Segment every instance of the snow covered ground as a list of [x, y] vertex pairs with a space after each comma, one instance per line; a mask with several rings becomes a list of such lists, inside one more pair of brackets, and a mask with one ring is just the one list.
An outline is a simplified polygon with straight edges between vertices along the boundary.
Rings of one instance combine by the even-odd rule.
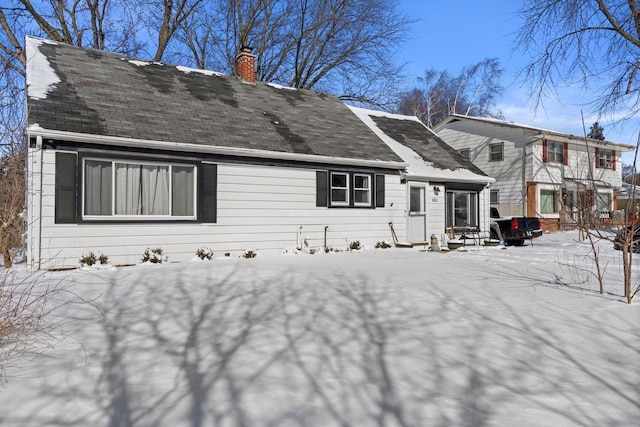
[[371, 250], [347, 253], [227, 259], [199, 262], [88, 271], [47, 273], [39, 280], [66, 290], [51, 297], [52, 347], [34, 359], [15, 362], [7, 371], [9, 383], [0, 392], [0, 426], [571, 426], [631, 426], [640, 423], [640, 298], [630, 306], [623, 301], [620, 258], [607, 241], [600, 245], [602, 263], [606, 264], [607, 294], [599, 296], [587, 245], [576, 241], [577, 232], [548, 234], [521, 248], [485, 248], [447, 253], [430, 253], [409, 249]]

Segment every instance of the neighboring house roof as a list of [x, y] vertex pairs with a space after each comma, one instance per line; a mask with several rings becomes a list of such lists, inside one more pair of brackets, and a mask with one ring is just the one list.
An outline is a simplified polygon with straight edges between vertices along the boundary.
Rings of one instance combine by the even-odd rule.
[[461, 122], [466, 122], [472, 124], [487, 124], [500, 127], [523, 131], [532, 140], [546, 138], [578, 144], [584, 144], [586, 140], [590, 145], [611, 146], [611, 149], [615, 149], [621, 151], [628, 151], [635, 150], [635, 146], [577, 136], [551, 130], [499, 119], [483, 117], [476, 117], [457, 114], [452, 114], [439, 123], [434, 127], [434, 131], [438, 132], [442, 129], [449, 127], [448, 125]]
[[434, 180], [448, 180], [468, 182], [482, 182], [486, 183], [494, 181], [470, 161], [462, 156], [454, 149], [448, 145], [437, 135], [421, 122], [417, 117], [394, 114], [354, 107], [350, 107], [352, 111], [388, 145], [407, 165], [407, 177], [422, 178]]
[[640, 187], [632, 185], [628, 183], [622, 183], [622, 187], [617, 190], [616, 197], [619, 199], [628, 199], [632, 197], [640, 201]]
[[103, 137], [86, 141], [190, 151], [209, 151], [217, 153], [293, 159], [329, 163], [338, 159], [353, 159], [384, 167], [404, 167], [401, 159], [366, 127], [337, 97], [306, 90], [297, 90], [259, 82], [250, 85], [239, 78], [206, 71], [132, 59], [119, 54], [80, 48], [66, 44], [27, 37], [28, 130], [30, 134], [62, 139], [75, 135], [83, 138], [95, 135]]

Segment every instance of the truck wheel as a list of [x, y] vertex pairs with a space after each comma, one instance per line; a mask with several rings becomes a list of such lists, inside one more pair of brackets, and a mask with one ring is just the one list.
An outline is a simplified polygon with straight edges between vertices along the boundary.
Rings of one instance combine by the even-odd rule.
[[524, 246], [525, 241], [523, 240], [525, 239], [518, 239], [514, 241], [513, 242], [514, 246], [520, 246], [518, 247]]
[[490, 232], [490, 239], [495, 240], [499, 240], [499, 238], [497, 232], [495, 230], [491, 229]]

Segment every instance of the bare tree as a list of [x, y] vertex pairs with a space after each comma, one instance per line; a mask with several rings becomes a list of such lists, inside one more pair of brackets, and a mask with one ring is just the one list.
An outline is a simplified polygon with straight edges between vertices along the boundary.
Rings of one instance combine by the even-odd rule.
[[26, 189], [25, 170], [25, 151], [17, 151], [9, 152], [0, 157], [0, 193], [2, 196], [0, 203], [0, 238], [1, 254], [3, 258], [5, 268], [12, 268], [12, 261], [10, 251], [11, 247], [19, 246], [23, 228], [23, 221], [21, 213], [23, 212], [25, 205], [24, 201]]
[[527, 0], [520, 13], [524, 21], [515, 42], [516, 48], [532, 55], [531, 61], [522, 72], [522, 76], [527, 83], [537, 106], [541, 105], [545, 97], [556, 94], [560, 84], [579, 84], [594, 94], [592, 101], [594, 108], [601, 113], [622, 112], [625, 118], [633, 117], [640, 110], [640, 86], [637, 81], [640, 63], [640, 14], [637, 0], [580, 0], [568, 1], [546, 0]]
[[499, 80], [503, 72], [497, 58], [487, 58], [479, 62], [464, 68], [459, 75], [453, 76], [447, 71], [438, 71], [434, 69], [426, 69], [424, 77], [417, 78], [421, 85], [401, 95], [398, 105], [398, 111], [403, 114], [416, 115], [428, 126], [434, 126], [449, 115], [454, 113], [467, 115], [502, 118], [501, 112], [492, 112], [496, 100], [502, 91]]
[[[399, 79], [400, 68], [393, 63], [395, 49], [407, 36], [410, 19], [398, 12], [396, 3], [390, 0], [218, 0], [199, 5], [199, 15], [183, 22], [176, 40], [172, 54], [182, 55], [186, 52], [193, 54], [192, 62], [199, 67], [206, 65], [230, 74], [234, 73], [235, 56], [242, 46], [248, 46], [256, 56], [258, 79], [297, 88], [310, 89], [332, 93], [347, 100], [377, 104], [388, 102]], [[206, 16], [206, 21], [199, 17]]]

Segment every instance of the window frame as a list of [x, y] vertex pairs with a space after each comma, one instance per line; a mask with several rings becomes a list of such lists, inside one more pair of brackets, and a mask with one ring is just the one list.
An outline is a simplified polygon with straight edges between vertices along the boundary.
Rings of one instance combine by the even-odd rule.
[[[385, 175], [365, 170], [351, 170], [336, 169], [332, 170], [316, 170], [316, 207], [335, 208], [364, 208], [368, 209], [385, 208]], [[338, 175], [346, 177], [346, 187], [338, 186], [333, 185], [333, 177]], [[335, 190], [345, 191], [346, 197], [346, 201], [334, 201], [333, 192]], [[366, 178], [367, 187], [361, 187], [355, 188], [357, 177]], [[367, 202], [357, 201], [356, 192], [366, 192]]]
[[[564, 156], [565, 146], [563, 142], [547, 141], [547, 162], [549, 163], [564, 164], [565, 162]], [[557, 159], [559, 155], [559, 160]]]
[[[557, 217], [560, 213], [561, 209], [560, 202], [560, 190], [552, 188], [540, 188], [538, 193], [539, 205], [539, 209], [540, 215], [546, 216], [548, 217], [553, 216]], [[554, 212], [543, 212], [542, 208], [543, 208], [542, 200], [543, 192], [548, 192], [554, 194]]]
[[[111, 221], [118, 222], [135, 221], [145, 221], [149, 222], [162, 221], [198, 221], [198, 204], [199, 188], [198, 183], [199, 169], [196, 164], [185, 162], [175, 162], [151, 159], [143, 159], [123, 157], [93, 156], [81, 156], [80, 173], [79, 203], [79, 220], [88, 222]], [[164, 167], [168, 167], [169, 184], [168, 189], [168, 214], [151, 215], [121, 214], [116, 214], [116, 164]], [[86, 214], [87, 180], [86, 172], [87, 161], [111, 163], [111, 214]], [[192, 215], [173, 215], [174, 167], [185, 168], [191, 168], [193, 172], [192, 191]]]
[[[349, 206], [350, 202], [350, 196], [349, 198], [350, 188], [350, 174], [347, 172], [335, 171], [331, 171], [329, 175], [329, 206]], [[339, 175], [345, 176], [345, 187], [340, 187], [334, 186], [333, 177]], [[335, 201], [333, 196], [334, 190], [339, 190], [345, 192], [345, 201]]]
[[[490, 143], [489, 146], [489, 162], [495, 162], [504, 161], [504, 142], [500, 142], [498, 143]], [[499, 152], [495, 152], [494, 148], [495, 148], [497, 147], [499, 148]]]
[[[499, 190], [497, 189], [491, 189], [490, 192], [490, 204], [492, 205], [496, 205], [500, 203]], [[494, 194], [495, 196], [495, 202], [494, 199]]]
[[[595, 211], [602, 212], [611, 212], [613, 204], [613, 196], [611, 192], [605, 191], [599, 191], [595, 193], [595, 202], [593, 208]], [[606, 196], [607, 200], [607, 204], [606, 209], [600, 209], [605, 207], [603, 201], [603, 196]]]
[[598, 149], [598, 167], [602, 169], [614, 169], [613, 164], [615, 160], [613, 153], [613, 150], [603, 149]]
[[[353, 205], [356, 207], [370, 207], [372, 204], [372, 175], [363, 173], [353, 173]], [[360, 188], [356, 186], [357, 177], [366, 178], [367, 188]], [[366, 192], [367, 200], [366, 202], [358, 202], [358, 197], [355, 196], [359, 192], [361, 193]]]
[[[477, 191], [459, 190], [447, 190], [445, 200], [445, 219], [446, 227], [463, 227], [478, 228], [480, 224], [479, 217], [479, 194]], [[455, 208], [455, 203], [456, 197], [462, 195], [467, 195], [467, 225], [456, 225]]]

